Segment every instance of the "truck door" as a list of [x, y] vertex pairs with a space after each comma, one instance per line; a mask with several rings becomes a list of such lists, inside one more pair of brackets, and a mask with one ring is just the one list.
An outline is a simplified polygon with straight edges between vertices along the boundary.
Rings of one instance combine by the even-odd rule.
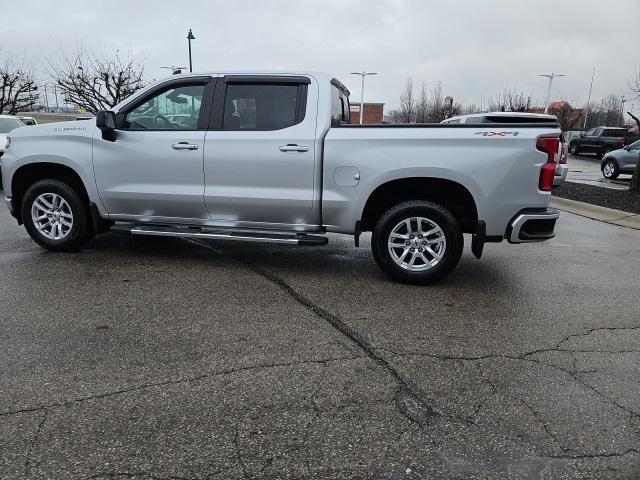
[[212, 88], [209, 77], [200, 77], [166, 82], [153, 89], [141, 98], [118, 112], [117, 136], [113, 142], [102, 139], [99, 129], [95, 134], [93, 145], [93, 157], [96, 182], [100, 199], [109, 214], [122, 219], [134, 220], [201, 223], [210, 220], [204, 202], [203, 145], [210, 108], [205, 108], [206, 104], [211, 105], [210, 94], [204, 102], [205, 92]]
[[246, 76], [232, 75], [218, 78], [211, 122], [205, 138], [204, 161], [205, 187], [204, 196], [206, 205], [215, 223], [239, 226], [268, 226], [277, 224], [283, 228], [305, 223], [314, 205], [314, 175], [317, 151], [316, 140], [316, 124], [318, 89], [316, 81], [304, 76]]

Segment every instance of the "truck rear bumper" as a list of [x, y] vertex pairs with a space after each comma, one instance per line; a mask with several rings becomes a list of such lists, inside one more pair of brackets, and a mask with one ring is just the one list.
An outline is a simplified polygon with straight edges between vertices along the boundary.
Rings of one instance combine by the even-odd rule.
[[552, 239], [555, 235], [554, 230], [556, 221], [559, 217], [559, 212], [557, 209], [547, 208], [545, 209], [526, 209], [519, 212], [510, 222], [505, 235], [509, 243], [516, 243], [537, 242]]

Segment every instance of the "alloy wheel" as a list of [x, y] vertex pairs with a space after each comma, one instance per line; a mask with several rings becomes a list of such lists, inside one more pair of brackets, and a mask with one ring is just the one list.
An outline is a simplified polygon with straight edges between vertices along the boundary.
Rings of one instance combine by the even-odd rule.
[[32, 204], [31, 213], [33, 223], [39, 233], [45, 237], [52, 240], [59, 240], [65, 238], [73, 228], [73, 214], [67, 201], [59, 195], [54, 193], [43, 193], [36, 198]]
[[429, 218], [421, 217], [411, 217], [401, 221], [391, 230], [388, 240], [388, 250], [393, 261], [400, 267], [409, 271], [425, 271], [435, 266], [443, 259], [447, 246], [444, 232], [438, 224]]

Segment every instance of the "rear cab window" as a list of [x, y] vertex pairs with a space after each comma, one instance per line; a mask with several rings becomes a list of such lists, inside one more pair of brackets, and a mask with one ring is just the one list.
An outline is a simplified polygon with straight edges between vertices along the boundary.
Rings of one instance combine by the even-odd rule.
[[229, 131], [266, 131], [284, 129], [302, 122], [305, 117], [307, 98], [307, 87], [309, 80], [305, 78], [262, 78], [225, 77], [224, 103], [222, 107], [221, 129]]
[[350, 124], [350, 118], [349, 91], [337, 80], [334, 78], [331, 82], [331, 127], [338, 127], [344, 124]]

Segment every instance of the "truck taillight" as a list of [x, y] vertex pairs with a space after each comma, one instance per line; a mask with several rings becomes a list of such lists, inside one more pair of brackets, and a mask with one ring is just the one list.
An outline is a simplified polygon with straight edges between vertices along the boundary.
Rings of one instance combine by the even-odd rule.
[[626, 138], [623, 137], [619, 138], [619, 145], [620, 147], [624, 147], [625, 145], [625, 139]]
[[560, 145], [560, 141], [559, 137], [541, 137], [537, 139], [536, 148], [541, 151], [547, 154], [547, 161], [541, 168], [539, 180], [539, 189], [542, 191], [551, 191], [553, 184], [554, 177], [556, 169], [556, 163]]

